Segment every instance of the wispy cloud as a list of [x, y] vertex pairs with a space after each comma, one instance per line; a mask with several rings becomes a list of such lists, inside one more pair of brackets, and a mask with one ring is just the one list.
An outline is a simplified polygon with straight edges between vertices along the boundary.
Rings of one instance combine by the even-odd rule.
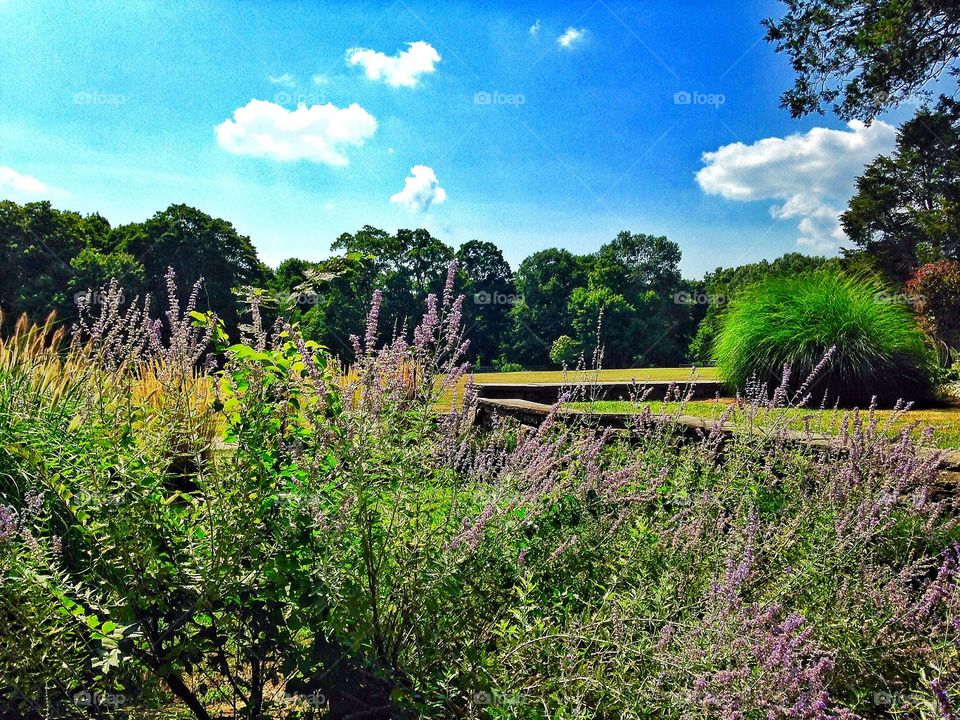
[[571, 26], [561, 35], [557, 38], [557, 42], [563, 49], [571, 49], [580, 44], [586, 39], [587, 31], [585, 28], [575, 28]]
[[347, 147], [361, 145], [376, 132], [377, 126], [375, 118], [358, 104], [354, 103], [343, 109], [330, 103], [308, 106], [302, 103], [293, 111], [275, 103], [253, 99], [245, 106], [235, 110], [232, 118], [216, 126], [215, 132], [218, 143], [224, 149], [234, 154], [264, 157], [287, 161], [304, 159], [335, 166], [346, 165], [349, 161], [345, 153]]
[[534, 37], [538, 35], [541, 27], [541, 22], [539, 17], [535, 22], [529, 29], [529, 34]]
[[268, 80], [273, 84], [289, 88], [295, 87], [296, 83], [295, 76], [290, 73], [285, 73], [278, 76], [269, 75]]
[[411, 168], [411, 175], [406, 178], [403, 190], [390, 197], [391, 202], [405, 207], [412, 211], [419, 212], [424, 212], [434, 205], [444, 202], [446, 198], [446, 192], [440, 185], [433, 168], [423, 165], [417, 165]]
[[55, 188], [31, 176], [20, 173], [8, 167], [0, 166], [0, 188], [5, 188], [9, 190], [27, 195], [45, 195], [55, 191]]
[[797, 220], [799, 233], [797, 244], [818, 251], [835, 251], [846, 239], [838, 219], [854, 191], [856, 178], [877, 155], [889, 152], [894, 147], [896, 131], [894, 127], [878, 120], [869, 126], [857, 121], [850, 122], [847, 131], [815, 127], [806, 133], [762, 139], [751, 144], [734, 143], [703, 154], [704, 166], [695, 176], [703, 192], [736, 201], [780, 200], [770, 208], [771, 216], [780, 220]]
[[414, 87], [418, 85], [422, 75], [434, 72], [437, 64], [441, 61], [441, 56], [429, 43], [422, 41], [408, 43], [407, 48], [392, 57], [381, 52], [363, 48], [352, 48], [347, 51], [346, 60], [349, 65], [362, 67], [370, 80], [382, 80], [388, 85], [394, 87]]

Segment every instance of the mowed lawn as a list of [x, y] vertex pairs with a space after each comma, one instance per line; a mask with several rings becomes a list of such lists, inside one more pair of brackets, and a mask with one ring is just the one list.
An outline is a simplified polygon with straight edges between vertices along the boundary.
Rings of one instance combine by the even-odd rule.
[[712, 367], [700, 368], [679, 367], [675, 368], [645, 368], [574, 371], [532, 371], [495, 373], [497, 372], [473, 374], [476, 383], [554, 383], [594, 381], [604, 382], [631, 381], [671, 381], [686, 382], [692, 379], [713, 380], [717, 379], [717, 369]]
[[[919, 440], [925, 427], [931, 427], [934, 432], [931, 445], [944, 449], [960, 449], [960, 399], [945, 407], [929, 408], [908, 411], [891, 421], [892, 410], [876, 410], [881, 427], [886, 427], [891, 434], [897, 434], [904, 429], [910, 429], [912, 435]], [[719, 398], [712, 400], [690, 401], [683, 403], [650, 402], [637, 404], [626, 401], [602, 401], [591, 403], [571, 403], [572, 407], [591, 412], [622, 413], [639, 413], [645, 405], [650, 407], [652, 412], [670, 414], [679, 413], [717, 420], [734, 402], [731, 398]], [[844, 410], [825, 410], [798, 408], [769, 410], [754, 414], [754, 423], [764, 428], [778, 422], [793, 430], [804, 431], [808, 419], [810, 432], [820, 434], [837, 434], [844, 418], [852, 411]], [[747, 425], [751, 422], [750, 413], [746, 410], [735, 408], [727, 420], [736, 424]], [[866, 423], [867, 414], [861, 411], [861, 416]]]
[[[473, 373], [471, 376], [477, 384], [492, 383], [520, 384], [533, 383], [560, 383], [571, 384], [587, 382], [631, 382], [676, 381], [681, 384], [697, 380], [717, 380], [717, 369], [712, 367], [699, 368], [683, 367], [675, 368], [645, 368], [574, 371], [538, 371]], [[438, 410], [448, 410], [455, 395], [460, 400], [466, 381], [466, 377], [459, 383], [456, 393], [448, 391], [441, 398], [437, 406]]]

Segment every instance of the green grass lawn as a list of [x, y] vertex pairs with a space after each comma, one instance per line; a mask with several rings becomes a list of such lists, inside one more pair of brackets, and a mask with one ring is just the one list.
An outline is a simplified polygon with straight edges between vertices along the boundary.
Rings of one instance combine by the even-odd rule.
[[[675, 368], [650, 368], [612, 369], [596, 371], [530, 371], [499, 373], [493, 372], [471, 374], [476, 384], [493, 383], [522, 384], [527, 383], [559, 383], [635, 381], [642, 382], [649, 381], [676, 381], [680, 383], [688, 382], [692, 379], [709, 380], [717, 379], [717, 368], [709, 367], [702, 368], [679, 367]], [[446, 392], [437, 404], [438, 410], [448, 410], [454, 393]], [[466, 382], [465, 378], [458, 384], [457, 395], [462, 397], [463, 388]]]
[[[923, 427], [929, 426], [934, 429], [933, 444], [937, 447], [947, 449], [960, 449], [960, 401], [946, 407], [913, 410], [890, 422], [889, 430], [895, 433], [918, 422], [921, 426], [912, 432], [919, 437]], [[844, 410], [793, 409], [759, 412], [755, 420], [762, 425], [769, 425], [783, 417], [790, 429], [803, 431], [805, 418], [811, 418], [809, 426], [812, 433], [835, 434], [844, 418], [850, 411]], [[630, 413], [639, 412], [643, 406], [650, 406], [652, 412], [672, 414], [681, 410], [681, 403], [652, 402], [637, 404], [626, 401], [601, 401], [592, 403], [570, 403], [572, 407], [592, 412], [619, 413]], [[734, 401], [728, 398], [719, 398], [714, 400], [690, 401], [682, 405], [682, 413], [716, 420]], [[729, 419], [731, 422], [744, 424], [750, 421], [744, 410], [735, 409]], [[878, 409], [877, 413], [882, 426], [890, 420], [893, 411]]]
[[652, 368], [612, 369], [596, 371], [532, 371], [497, 373], [480, 373], [472, 375], [477, 383], [531, 383], [544, 382], [549, 383], [595, 381], [608, 382], [637, 380], [638, 381], [688, 381], [693, 377], [704, 380], [717, 380], [717, 369], [711, 367], [701, 368], [679, 367], [677, 368]]

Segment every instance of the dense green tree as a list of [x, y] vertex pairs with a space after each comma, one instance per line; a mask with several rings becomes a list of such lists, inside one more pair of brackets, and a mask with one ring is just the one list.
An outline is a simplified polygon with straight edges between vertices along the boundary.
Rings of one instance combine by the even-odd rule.
[[73, 294], [81, 288], [77, 270], [72, 263], [87, 248], [104, 247], [110, 226], [99, 216], [82, 216], [78, 213], [54, 209], [48, 201], [29, 203], [21, 206], [11, 201], [1, 201], [0, 206], [0, 260], [3, 264], [0, 276], [0, 306], [9, 315], [28, 314], [37, 319], [55, 311], [64, 323], [69, 321], [75, 309]]
[[462, 291], [466, 296], [464, 311], [467, 335], [471, 343], [471, 356], [481, 364], [489, 364], [501, 353], [511, 326], [510, 309], [517, 299], [512, 270], [498, 247], [491, 242], [471, 240], [462, 245], [455, 253], [462, 279]]
[[114, 280], [120, 284], [126, 294], [132, 298], [146, 291], [143, 265], [130, 254], [122, 251], [108, 252], [91, 247], [85, 247], [69, 262], [74, 274], [68, 284], [74, 297], [89, 290], [95, 291], [107, 285]]
[[439, 293], [442, 289], [448, 265], [454, 258], [454, 250], [424, 229], [399, 229], [395, 235], [371, 226], [365, 226], [354, 234], [344, 233], [331, 245], [332, 249], [369, 256], [372, 260], [378, 287], [384, 290], [384, 302], [381, 315], [384, 322], [389, 322], [398, 333], [403, 326], [409, 330], [423, 313], [422, 298], [428, 293]]
[[681, 253], [679, 246], [665, 237], [631, 233], [623, 230], [610, 242], [599, 249], [590, 268], [590, 280], [594, 285], [610, 288], [628, 297], [650, 290], [665, 297], [674, 292], [681, 279], [679, 268]]
[[628, 367], [632, 365], [677, 364], [682, 361], [688, 344], [690, 305], [675, 301], [681, 286], [679, 263], [682, 255], [679, 246], [665, 237], [631, 233], [623, 230], [611, 242], [601, 247], [593, 257], [588, 270], [588, 291], [570, 299], [577, 338], [589, 349], [596, 343], [588, 339], [587, 332], [595, 333], [598, 311], [603, 306], [605, 314], [602, 335], [605, 351], [605, 364], [617, 367]]
[[202, 277], [204, 281], [200, 304], [201, 309], [215, 310], [229, 328], [235, 327], [239, 320], [240, 297], [237, 293], [242, 287], [262, 285], [268, 275], [249, 237], [239, 234], [230, 222], [210, 216], [194, 208], [182, 204], [171, 206], [144, 222], [120, 226], [114, 230], [113, 244], [115, 248], [136, 258], [144, 267], [147, 288], [157, 297], [164, 297], [166, 293], [164, 278], [168, 268], [174, 269], [180, 291], [186, 296], [195, 282]]
[[960, 103], [942, 97], [936, 108], [923, 108], [899, 129], [895, 151], [889, 156], [880, 156], [866, 168], [864, 174], [857, 179], [857, 192], [840, 220], [848, 236], [874, 259], [877, 267], [891, 280], [903, 282], [924, 262], [941, 258], [960, 259]]
[[545, 365], [549, 363], [549, 354], [553, 341], [562, 334], [570, 334], [572, 319], [568, 303], [575, 289], [586, 286], [586, 272], [587, 260], [562, 249], [551, 248], [537, 252], [527, 258], [520, 264], [516, 276], [518, 299], [511, 309], [510, 314], [515, 323], [511, 345], [510, 359], [529, 365]]
[[960, 56], [960, 5], [954, 0], [784, 0], [788, 12], [779, 20], [766, 19], [767, 40], [775, 44], [777, 51], [787, 53], [796, 76], [795, 85], [782, 96], [781, 105], [796, 117], [823, 111], [824, 104], [829, 105], [844, 119], [858, 118], [868, 120], [921, 91], [928, 82], [940, 77], [946, 71], [955, 78], [960, 70], [953, 64]]

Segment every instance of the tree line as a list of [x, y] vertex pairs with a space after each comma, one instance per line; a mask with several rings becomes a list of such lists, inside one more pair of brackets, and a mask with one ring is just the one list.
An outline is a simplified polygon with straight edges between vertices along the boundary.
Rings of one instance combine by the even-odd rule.
[[[899, 129], [894, 152], [876, 158], [856, 181], [857, 191], [840, 220], [854, 246], [835, 259], [792, 254], [735, 268], [719, 268], [698, 281], [681, 278], [681, 248], [666, 237], [623, 231], [592, 253], [579, 255], [555, 247], [535, 252], [512, 269], [495, 243], [473, 239], [455, 249], [424, 229], [400, 229], [393, 233], [369, 226], [341, 235], [331, 244], [336, 256], [316, 262], [292, 258], [271, 269], [259, 259], [252, 241], [229, 222], [185, 205], [172, 205], [144, 221], [114, 227], [101, 215], [58, 210], [47, 201], [22, 204], [0, 200], [0, 306], [8, 320], [25, 313], [39, 320], [54, 311], [65, 324], [75, 318], [77, 295], [116, 280], [128, 298], [149, 296], [157, 303], [166, 296], [164, 274], [172, 266], [183, 295], [203, 276], [201, 307], [215, 311], [235, 332], [252, 292], [268, 315], [299, 323], [305, 333], [348, 361], [353, 353], [349, 337], [363, 327], [367, 304], [375, 289], [384, 290], [382, 317], [389, 318], [395, 333], [407, 332], [421, 311], [424, 295], [441, 291], [450, 261], [457, 260], [473, 363], [501, 368], [572, 365], [595, 354], [599, 337], [605, 367], [658, 366], [709, 362], [711, 345], [728, 299], [740, 288], [775, 274], [794, 274], [835, 262], [848, 272], [878, 274], [922, 309], [936, 307], [925, 324], [937, 331], [960, 313], [954, 291], [960, 258], [960, 103], [943, 96], [935, 104], [924, 106]], [[940, 339], [954, 348], [960, 341], [952, 337]], [[924, 287], [925, 297], [912, 297]]]

